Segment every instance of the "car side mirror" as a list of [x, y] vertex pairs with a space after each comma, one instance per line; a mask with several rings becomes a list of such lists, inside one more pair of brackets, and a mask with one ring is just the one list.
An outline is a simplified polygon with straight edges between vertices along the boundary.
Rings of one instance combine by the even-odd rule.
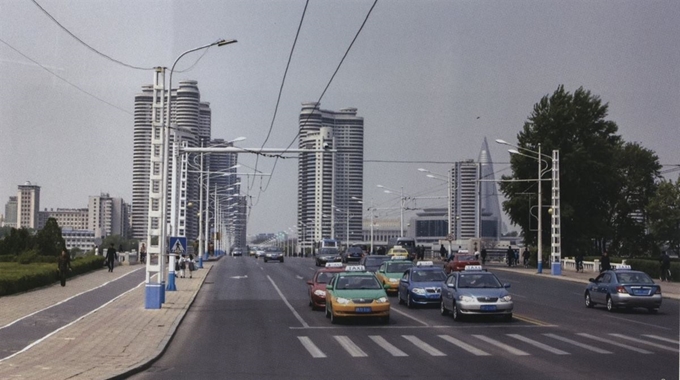
[[588, 282], [589, 280], [589, 282], [596, 283], [596, 280], [593, 278], [589, 278]]
[[455, 288], [455, 285], [453, 284], [448, 283], [445, 285], [449, 288]]
[[309, 280], [307, 282], [308, 285], [313, 285], [313, 281]]
[[504, 283], [503, 286], [505, 288], [510, 288], [511, 286], [511, 284], [509, 283]]

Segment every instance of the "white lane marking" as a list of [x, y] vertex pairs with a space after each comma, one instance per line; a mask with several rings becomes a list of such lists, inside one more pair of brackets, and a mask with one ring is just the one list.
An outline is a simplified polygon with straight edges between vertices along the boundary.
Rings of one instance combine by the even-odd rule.
[[678, 340], [675, 340], [667, 338], [654, 335], [646, 334], [644, 334], [642, 335], [650, 338], [664, 341], [678, 345], [679, 344]]
[[446, 354], [440, 351], [428, 344], [421, 340], [415, 336], [411, 335], [402, 335], [402, 337], [406, 339], [422, 350], [433, 356], [446, 356]]
[[520, 350], [508, 345], [496, 340], [483, 335], [477, 335], [473, 334], [472, 336], [505, 350], [512, 354], [519, 356], [526, 356], [531, 355], [524, 351]]
[[484, 351], [466, 343], [448, 335], [437, 335], [446, 341], [455, 345], [477, 356], [490, 356], [490, 354]]
[[313, 358], [323, 358], [327, 357], [311, 340], [309, 337], [305, 336], [298, 336], [298, 338], [301, 343], [307, 351], [311, 354]]
[[652, 352], [642, 349], [634, 347], [629, 346], [629, 345], [613, 341], [603, 338], [595, 336], [590, 334], [584, 333], [578, 333], [577, 335], [585, 337], [602, 342], [606, 343], [637, 352], [643, 354], [652, 354]]
[[518, 334], [506, 334], [509, 336], [539, 348], [558, 355], [570, 355], [570, 353], [553, 347], [537, 341], [531, 339]]
[[346, 336], [334, 336], [334, 339], [353, 357], [367, 357], [368, 355], [355, 344]]
[[407, 354], [396, 347], [387, 341], [381, 336], [372, 335], [368, 337], [371, 339], [382, 348], [389, 352], [392, 356], [399, 357], [403, 357], [408, 356]]
[[304, 327], [309, 327], [309, 326], [299, 314], [292, 306], [288, 301], [275, 283], [269, 275], [267, 275], [267, 277], [283, 301], [302, 325]]
[[61, 304], [66, 302], [81, 295], [85, 294], [94, 290], [105, 286], [126, 276], [144, 268], [138, 268], [100, 285], [67, 298], [52, 305], [39, 310], [24, 316], [4, 326], [0, 327], [0, 330], [8, 327], [22, 320]]
[[675, 352], [680, 352], [677, 348], [673, 348], [665, 346], [660, 344], [654, 343], [639, 339], [631, 337], [621, 334], [617, 334], [611, 333], [609, 335], [628, 340], [647, 345], [661, 349], [662, 349]]
[[390, 307], [390, 310], [398, 313], [413, 320], [422, 324], [425, 326], [429, 326], [427, 322], [425, 322], [398, 309], [399, 308]]
[[300, 280], [304, 279], [303, 278], [302, 276], [296, 275], [296, 278]]
[[579, 347], [598, 353], [603, 354], [612, 354], [612, 352], [592, 346], [572, 340], [568, 338], [563, 337], [550, 333], [546, 333], [548, 334], [542, 334], [544, 335], [576, 346]]
[[635, 320], [608, 315], [609, 318], [617, 319], [630, 323], [635, 323], [640, 324], [645, 326], [658, 328], [666, 330], [671, 330], [671, 328], [665, 327], [657, 324], [653, 324], [641, 322]]
[[28, 350], [34, 346], [54, 335], [60, 331], [69, 327], [90, 315], [93, 314], [103, 308], [132, 291], [145, 284], [145, 280], [138, 285], [119, 295], [97, 308], [83, 315], [70, 323], [63, 326], [50, 333], [39, 339], [30, 344], [21, 350], [16, 352], [13, 354], [4, 358], [0, 359], [0, 363]]

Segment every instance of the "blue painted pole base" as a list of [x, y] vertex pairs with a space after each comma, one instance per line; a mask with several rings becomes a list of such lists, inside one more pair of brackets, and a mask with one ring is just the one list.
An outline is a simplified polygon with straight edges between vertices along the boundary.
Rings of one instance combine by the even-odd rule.
[[538, 262], [537, 265], [537, 273], [540, 274], [542, 273], [543, 268], [543, 264], [542, 262]]
[[161, 303], [165, 303], [166, 302], [165, 291], [165, 281], [162, 281], [160, 285], [161, 291]]
[[176, 277], [175, 272], [170, 272], [168, 275], [168, 282], [166, 287], [166, 291], [177, 291], [175, 280]]
[[201, 255], [199, 255], [197, 268], [200, 269], [204, 268], [203, 267], [203, 256]]
[[559, 262], [553, 262], [551, 267], [551, 271], [552, 275], [556, 275], [557, 276], [561, 275], [561, 263]]
[[161, 300], [162, 284], [158, 284], [148, 283], [145, 287], [145, 309], [160, 309], [162, 304]]

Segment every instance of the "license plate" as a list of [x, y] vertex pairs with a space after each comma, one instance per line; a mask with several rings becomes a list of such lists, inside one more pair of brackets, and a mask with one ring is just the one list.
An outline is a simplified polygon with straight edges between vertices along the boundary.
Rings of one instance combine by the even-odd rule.
[[371, 313], [372, 311], [371, 307], [357, 307], [355, 310], [356, 313]]
[[496, 309], [496, 305], [481, 305], [480, 308], [480, 310], [485, 311], [495, 311]]
[[634, 295], [638, 295], [640, 296], [644, 295], [648, 295], [649, 292], [647, 290], [643, 289], [634, 289], [633, 292]]

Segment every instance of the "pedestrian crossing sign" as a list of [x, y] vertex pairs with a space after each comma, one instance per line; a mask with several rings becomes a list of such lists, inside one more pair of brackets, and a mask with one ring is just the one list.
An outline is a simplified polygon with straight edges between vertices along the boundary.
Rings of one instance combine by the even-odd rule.
[[185, 237], [170, 237], [170, 253], [179, 254], [177, 255], [185, 254], [187, 249], [187, 238]]

